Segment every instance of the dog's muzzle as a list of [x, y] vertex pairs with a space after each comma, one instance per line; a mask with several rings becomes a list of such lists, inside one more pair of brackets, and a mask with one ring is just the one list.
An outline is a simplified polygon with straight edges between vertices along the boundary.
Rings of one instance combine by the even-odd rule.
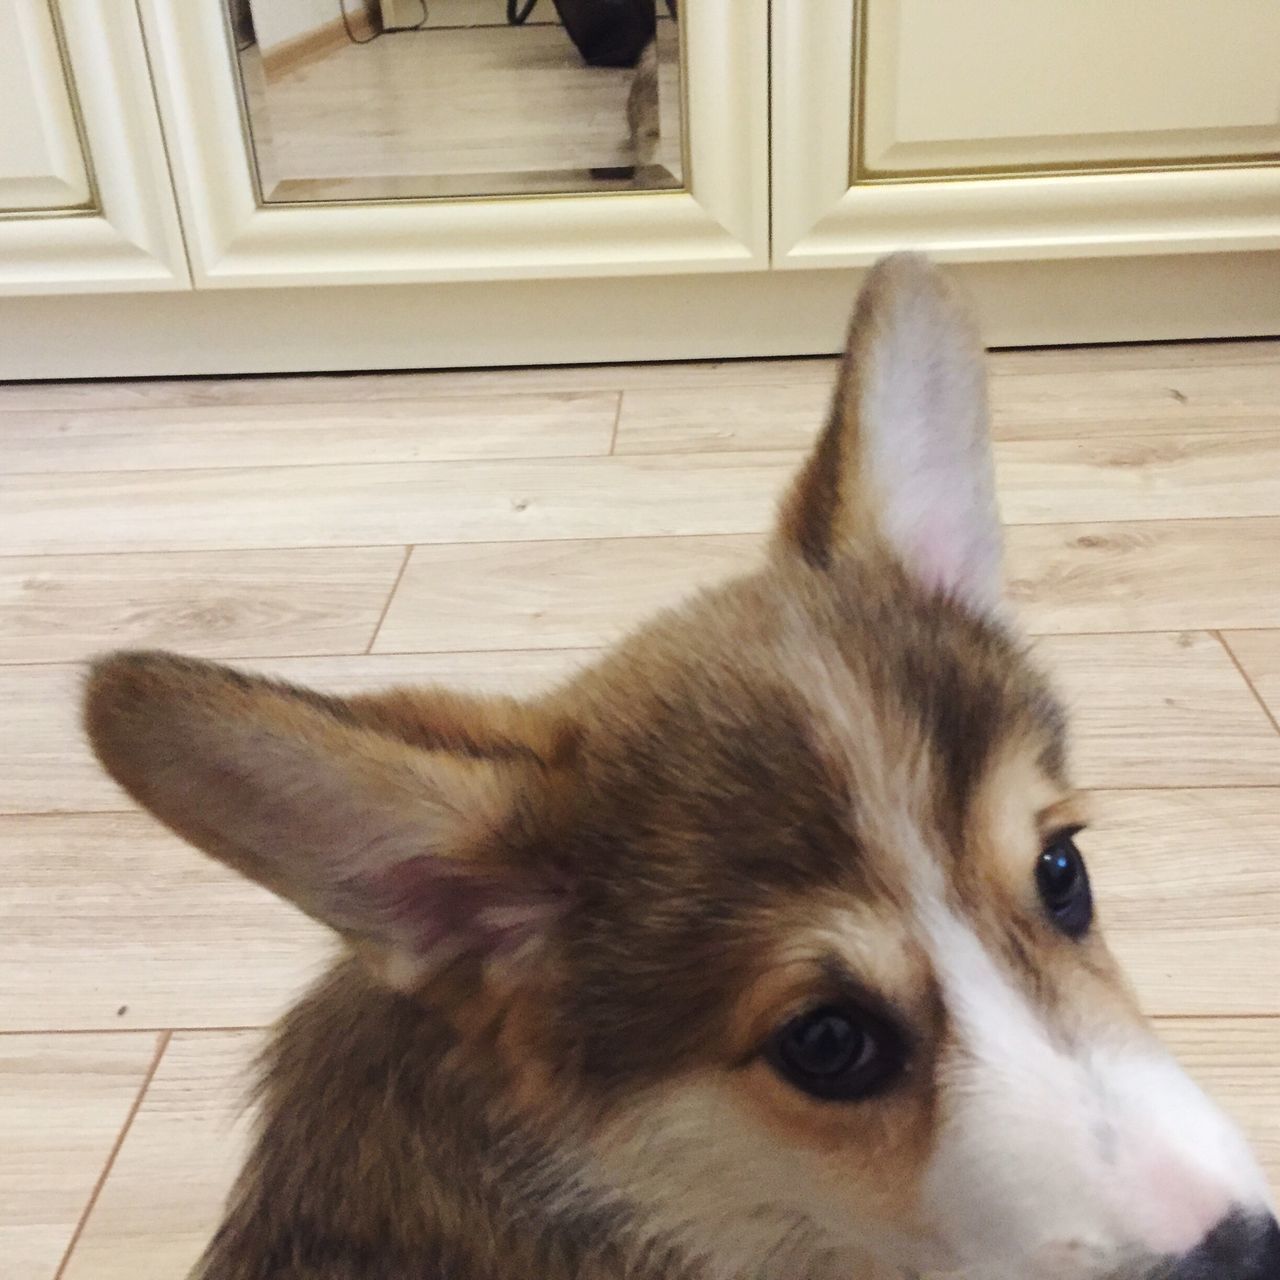
[[1197, 1248], [1166, 1271], [1159, 1272], [1160, 1280], [1280, 1280], [1280, 1224], [1270, 1216], [1253, 1217], [1236, 1213], [1214, 1229]]

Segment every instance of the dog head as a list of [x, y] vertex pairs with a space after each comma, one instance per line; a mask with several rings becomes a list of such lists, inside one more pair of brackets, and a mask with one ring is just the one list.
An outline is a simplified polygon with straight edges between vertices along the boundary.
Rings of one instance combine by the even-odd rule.
[[96, 666], [86, 702], [89, 733], [106, 767], [138, 800], [186, 838], [336, 929], [385, 983], [448, 1012], [467, 1047], [505, 1063], [511, 1105], [574, 1152], [577, 1187], [631, 1207], [640, 1237], [675, 1242], [711, 1275], [841, 1276], [869, 1267], [1022, 1280], [1260, 1280], [1280, 1274], [1280, 1244], [1265, 1181], [1239, 1135], [1152, 1038], [1102, 939], [1077, 838], [1088, 818], [1069, 780], [1063, 712], [1000, 616], [1000, 552], [979, 341], [949, 289], [920, 260], [901, 256], [877, 267], [860, 297], [828, 425], [787, 498], [765, 567], [658, 619], [573, 683], [530, 705], [422, 691], [338, 700], [167, 655], [115, 655]]

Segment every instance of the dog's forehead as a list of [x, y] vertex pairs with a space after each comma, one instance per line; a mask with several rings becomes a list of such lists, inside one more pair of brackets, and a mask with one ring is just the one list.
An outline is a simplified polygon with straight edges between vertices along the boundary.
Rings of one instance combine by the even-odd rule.
[[1056, 783], [1064, 783], [1065, 740], [1062, 712], [1019, 646], [1004, 630], [943, 599], [925, 596], [891, 571], [854, 566], [843, 575], [815, 575], [811, 580], [767, 573], [712, 594], [647, 631], [603, 669], [591, 699], [589, 751], [608, 792], [620, 798], [615, 820], [637, 824], [674, 854], [683, 843], [690, 855], [737, 863], [769, 884], [808, 873], [823, 879], [845, 877], [861, 844], [884, 841], [882, 815], [906, 813], [950, 841], [962, 831], [981, 781], [996, 760], [1016, 755]]

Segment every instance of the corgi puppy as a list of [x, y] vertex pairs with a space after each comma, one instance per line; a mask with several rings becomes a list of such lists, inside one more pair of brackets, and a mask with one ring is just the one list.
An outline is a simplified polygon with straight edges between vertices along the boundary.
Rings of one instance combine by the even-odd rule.
[[163, 653], [120, 653], [97, 662], [87, 687], [86, 729], [105, 768], [139, 803], [191, 843], [333, 928], [348, 954], [280, 1024], [262, 1064], [258, 1139], [196, 1277], [214, 1280], [839, 1280], [940, 1273], [980, 1280], [1278, 1280], [1280, 1239], [1268, 1184], [1240, 1135], [1155, 1041], [1102, 938], [1081, 846], [1087, 813], [1070, 780], [1064, 712], [1005, 619], [981, 345], [962, 305], [925, 261], [898, 255], [873, 269], [858, 301], [826, 428], [782, 505], [767, 564], [660, 616], [568, 684], [530, 703], [423, 688], [341, 699]]

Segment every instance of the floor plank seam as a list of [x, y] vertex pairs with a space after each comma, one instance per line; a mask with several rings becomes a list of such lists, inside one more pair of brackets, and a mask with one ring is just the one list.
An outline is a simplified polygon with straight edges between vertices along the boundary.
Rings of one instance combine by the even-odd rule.
[[[310, 661], [356, 659], [364, 657], [391, 658], [446, 658], [452, 656], [482, 654], [486, 655], [601, 652], [607, 645], [603, 642], [586, 644], [524, 645], [516, 647], [391, 650], [320, 650], [286, 653], [264, 653], [242, 652], [218, 655], [217, 660], [234, 663], [267, 663], [281, 661]], [[1033, 642], [1091, 638], [1193, 634], [1211, 636], [1219, 632], [1266, 633], [1280, 629], [1275, 627], [1245, 627], [1219, 626], [1195, 625], [1169, 626], [1154, 628], [1121, 628], [1096, 630], [1038, 631], [1023, 628], [1022, 634]], [[0, 659], [0, 674], [9, 671], [20, 672], [26, 669], [77, 668], [89, 661], [91, 654], [80, 658], [52, 659]], [[674, 604], [684, 597], [673, 597]]]
[[625, 389], [620, 389], [617, 393], [617, 401], [613, 426], [608, 454], [609, 457], [617, 456], [617, 446], [626, 393]]
[[[462, 456], [431, 459], [391, 458], [376, 460], [337, 459], [311, 462], [292, 461], [276, 463], [263, 462], [237, 465], [134, 468], [104, 468], [80, 470], [61, 470], [5, 471], [5, 479], [112, 476], [138, 476], [192, 473], [222, 474], [241, 471], [308, 470], [330, 467], [349, 469], [383, 466], [455, 466], [598, 461], [606, 460], [611, 454], [603, 450], [584, 453]], [[799, 456], [799, 450], [759, 449], [756, 453], [793, 453]], [[683, 455], [632, 455], [622, 454], [622, 458], [659, 456], [666, 457]]]
[[413, 552], [413, 544], [405, 544], [403, 556], [397, 573], [369, 640], [361, 655], [352, 656], [372, 656], [374, 646], [389, 613], [393, 602], [403, 579]]
[[[398, 541], [375, 541], [371, 542], [289, 544], [187, 548], [156, 548], [70, 551], [0, 552], [0, 570], [6, 560], [49, 559], [79, 559], [91, 557], [194, 556], [322, 551], [382, 550], [407, 545]], [[583, 541], [598, 543], [715, 538], [759, 539], [763, 547], [764, 533], [755, 531], [729, 533], [647, 533], [635, 535], [621, 534], [567, 538], [500, 539], [428, 542], [416, 542], [412, 545], [439, 547], [486, 547], [551, 545], [569, 541]]]
[[54, 1274], [53, 1280], [61, 1280], [76, 1248], [123, 1145], [172, 1038], [172, 1031], [166, 1028], [159, 1036], [153, 1057], [119, 1133], [116, 1138], [73, 1231], [65, 1251]]
[[[0, 569], [6, 560], [56, 559], [80, 559], [92, 557], [125, 557], [239, 555], [247, 553], [374, 550], [407, 545], [399, 541], [357, 541], [337, 543], [283, 543], [244, 545], [192, 546], [175, 548], [130, 546], [105, 549], [0, 551]], [[763, 549], [769, 531], [763, 527], [756, 529], [700, 530], [695, 532], [646, 532], [635, 534], [579, 534], [541, 538], [455, 539], [418, 539], [411, 545], [429, 547], [454, 547], [463, 548], [507, 546], [528, 547], [575, 542], [603, 543], [691, 539], [758, 539]], [[1140, 525], [1196, 525], [1250, 522], [1280, 525], [1280, 516], [1217, 515], [1212, 516], [1109, 519], [1076, 521], [1006, 522], [1003, 529], [1072, 529]], [[1229, 630], [1247, 628], [1225, 627]]]
[[[0, 554], [0, 568], [5, 560], [48, 558], [83, 558], [91, 556], [131, 556], [239, 554], [250, 552], [303, 552], [325, 550], [343, 551], [404, 546], [402, 541], [355, 541], [342, 543], [282, 542], [252, 545], [195, 543], [174, 549], [129, 543], [102, 549], [79, 547], [50, 550], [34, 547]], [[560, 535], [531, 538], [415, 538], [413, 545], [428, 547], [526, 546], [584, 542], [613, 542], [694, 539], [757, 538], [763, 546], [769, 530], [764, 525], [748, 528], [739, 527], [700, 529], [678, 532], [647, 531], [633, 534], [598, 534], [579, 530]], [[1188, 517], [1135, 516], [1074, 521], [1012, 521], [1004, 523], [1003, 530], [1062, 530], [1145, 530], [1149, 528], [1178, 526], [1180, 530], [1197, 526], [1262, 524], [1280, 526], [1280, 514], [1220, 514]]]
[[1280, 736], [1280, 722], [1271, 707], [1258, 690], [1253, 680], [1235, 653], [1223, 632], [1223, 629], [1215, 629], [1212, 633], [1220, 644], [1274, 730]]
[[158, 1026], [129, 1027], [113, 1026], [89, 1027], [0, 1028], [0, 1037], [59, 1036], [71, 1037], [82, 1036], [96, 1037], [106, 1035], [139, 1035], [150, 1034], [170, 1037], [175, 1034], [184, 1034], [196, 1032], [213, 1034], [268, 1031], [275, 1024], [271, 1021], [255, 1024], [176, 1024], [162, 1027]]

